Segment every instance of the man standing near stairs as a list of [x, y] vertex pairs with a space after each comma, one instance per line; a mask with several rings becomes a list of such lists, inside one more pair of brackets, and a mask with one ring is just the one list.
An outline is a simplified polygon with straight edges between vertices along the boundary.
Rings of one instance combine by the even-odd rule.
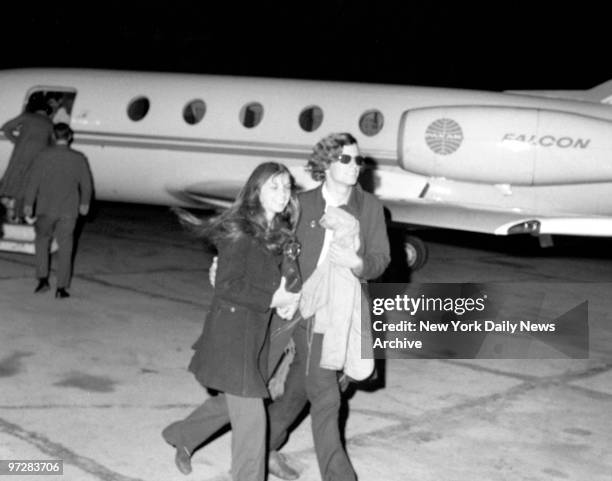
[[68, 289], [71, 279], [74, 232], [78, 216], [88, 214], [93, 189], [91, 175], [87, 159], [83, 154], [70, 148], [73, 136], [73, 130], [65, 123], [59, 123], [54, 126], [55, 145], [44, 149], [36, 158], [26, 187], [24, 213], [26, 217], [31, 217], [35, 209], [36, 217], [35, 229], [36, 233], [36, 274], [39, 281], [34, 293], [46, 292], [50, 288], [48, 279], [49, 273], [49, 250], [52, 238], [56, 238], [59, 245], [56, 299], [69, 297]]

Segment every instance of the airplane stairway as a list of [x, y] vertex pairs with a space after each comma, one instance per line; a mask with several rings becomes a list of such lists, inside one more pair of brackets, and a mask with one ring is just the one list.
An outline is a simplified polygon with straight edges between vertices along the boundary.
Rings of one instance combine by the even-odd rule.
[[[0, 234], [0, 251], [20, 253], [34, 255], [35, 251], [35, 231], [33, 225], [23, 224], [3, 223]], [[56, 240], [54, 238], [51, 247], [51, 253], [55, 252], [58, 248]]]

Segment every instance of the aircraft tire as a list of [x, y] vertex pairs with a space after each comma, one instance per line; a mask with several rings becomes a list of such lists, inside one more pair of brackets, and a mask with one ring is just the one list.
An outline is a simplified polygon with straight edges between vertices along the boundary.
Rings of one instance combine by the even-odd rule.
[[420, 238], [413, 235], [406, 234], [404, 237], [404, 251], [406, 255], [406, 261], [409, 268], [413, 271], [418, 271], [426, 264], [428, 257], [428, 249], [425, 243]]

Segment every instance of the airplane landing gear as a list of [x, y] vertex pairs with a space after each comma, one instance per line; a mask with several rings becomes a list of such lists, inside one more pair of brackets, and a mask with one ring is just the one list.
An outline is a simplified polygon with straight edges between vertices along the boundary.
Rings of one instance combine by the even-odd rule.
[[538, 238], [539, 244], [541, 248], [546, 248], [553, 247], [554, 243], [552, 235], [548, 234], [543, 234], [538, 236]]
[[428, 250], [426, 244], [419, 238], [413, 235], [405, 234], [404, 239], [404, 249], [406, 256], [406, 260], [409, 267], [413, 272], [422, 268], [426, 263], [428, 256]]

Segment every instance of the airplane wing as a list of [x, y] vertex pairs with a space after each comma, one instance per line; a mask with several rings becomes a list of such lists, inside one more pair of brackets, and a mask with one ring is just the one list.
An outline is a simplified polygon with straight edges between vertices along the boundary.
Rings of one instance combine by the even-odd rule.
[[243, 186], [245, 182], [220, 181], [212, 181], [208, 182], [202, 182], [189, 185], [179, 192], [173, 192], [174, 196], [195, 206], [203, 206], [222, 209], [226, 209], [231, 205]]
[[[526, 233], [538, 235], [566, 235], [612, 237], [612, 217], [605, 216], [555, 215], [543, 215], [534, 213], [465, 204], [449, 203], [421, 198], [409, 198], [411, 199], [383, 200], [384, 205], [390, 210], [392, 222], [499, 235], [506, 235]], [[224, 209], [229, 207], [243, 186], [243, 182], [221, 181], [209, 181], [190, 185], [180, 192], [180, 197], [194, 204]]]
[[405, 200], [384, 201], [385, 206], [389, 209], [392, 221], [409, 224], [501, 235], [528, 233], [540, 235], [545, 234], [612, 237], [612, 217], [602, 216], [544, 216], [527, 212], [518, 212], [500, 209], [477, 207], [469, 205], [452, 204], [424, 199], [409, 199]]

